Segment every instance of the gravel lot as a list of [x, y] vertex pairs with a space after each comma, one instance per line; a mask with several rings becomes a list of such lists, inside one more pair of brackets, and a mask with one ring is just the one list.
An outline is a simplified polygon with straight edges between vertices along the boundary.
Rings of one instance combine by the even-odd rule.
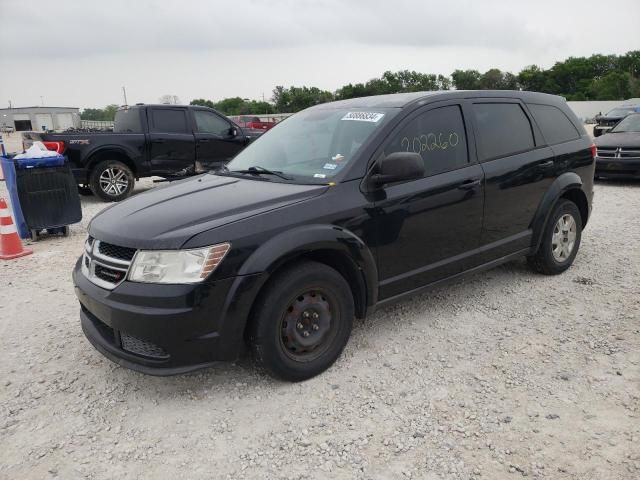
[[[85, 219], [72, 227], [71, 238], [46, 238], [31, 246], [36, 254], [0, 265], [0, 479], [329, 478], [513, 479], [523, 477], [557, 479], [639, 479], [640, 470], [640, 183], [602, 182], [597, 184], [594, 211], [574, 267], [558, 278], [532, 274], [520, 260], [388, 307], [356, 326], [347, 349], [338, 363], [323, 375], [300, 384], [281, 383], [256, 372], [247, 358], [189, 375], [166, 378], [149, 377], [116, 366], [92, 348], [81, 333], [70, 273], [86, 235], [86, 226], [91, 216], [106, 206], [92, 198], [83, 198]], [[0, 181], [0, 196], [6, 196], [5, 184]], [[150, 187], [147, 180], [137, 190]]]

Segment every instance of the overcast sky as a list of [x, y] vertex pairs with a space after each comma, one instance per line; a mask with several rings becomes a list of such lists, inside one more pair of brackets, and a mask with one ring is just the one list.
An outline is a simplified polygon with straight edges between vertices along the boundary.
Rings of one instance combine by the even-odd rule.
[[485, 70], [494, 67], [515, 72], [532, 63], [546, 68], [570, 56], [587, 56], [594, 53], [621, 54], [640, 47], [640, 0], [532, 0], [433, 1], [419, 0], [115, 0], [0, 0], [0, 107], [37, 105], [93, 107], [123, 102], [121, 87], [125, 84], [129, 103], [156, 102], [162, 94], [175, 94], [186, 104], [193, 98], [220, 99], [231, 95], [268, 100], [275, 85], [315, 86], [332, 91], [346, 83], [363, 82], [386, 71], [406, 69], [449, 75], [455, 68]]

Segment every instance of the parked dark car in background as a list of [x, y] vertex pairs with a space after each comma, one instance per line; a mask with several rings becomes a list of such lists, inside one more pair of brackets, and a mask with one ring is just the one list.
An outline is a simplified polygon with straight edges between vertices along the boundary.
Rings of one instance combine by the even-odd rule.
[[222, 166], [230, 160], [254, 138], [223, 115], [209, 108], [197, 106], [155, 105], [138, 105], [120, 108], [116, 113], [113, 132], [87, 133], [25, 133], [25, 148], [33, 141], [40, 140], [49, 148], [65, 155], [69, 162], [79, 185], [88, 185], [93, 193], [105, 201], [119, 201], [129, 196], [134, 188], [135, 180], [143, 177], [156, 176], [168, 178], [180, 177]]
[[407, 93], [353, 99], [314, 106], [293, 116], [241, 152], [223, 169], [145, 192], [96, 215], [89, 227], [89, 237], [73, 273], [83, 332], [99, 351], [122, 366], [157, 375], [175, 374], [211, 365], [215, 361], [236, 359], [245, 341], [251, 347], [256, 363], [275, 376], [297, 382], [326, 370], [340, 355], [349, 338], [354, 318], [364, 318], [373, 310], [438, 283], [524, 256], [536, 272], [559, 275], [573, 263], [591, 210], [595, 149], [583, 126], [560, 96], [512, 91], [449, 91]]
[[597, 178], [604, 177], [604, 178], [623, 177], [640, 178], [640, 113], [634, 113], [627, 116], [604, 135], [595, 139], [597, 150], [595, 174]]
[[640, 105], [622, 105], [624, 106], [617, 107], [608, 112], [604, 115], [600, 115], [596, 116], [597, 125], [594, 126], [593, 131], [594, 137], [598, 137], [605, 133], [615, 126], [617, 123], [628, 115], [632, 113], [640, 111]]

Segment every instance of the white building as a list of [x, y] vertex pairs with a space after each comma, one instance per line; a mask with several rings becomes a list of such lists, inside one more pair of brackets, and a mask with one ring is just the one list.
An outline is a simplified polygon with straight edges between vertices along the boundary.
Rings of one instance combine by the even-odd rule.
[[62, 131], [72, 128], [81, 128], [81, 122], [79, 108], [32, 106], [33, 107], [7, 108], [0, 109], [0, 131]]

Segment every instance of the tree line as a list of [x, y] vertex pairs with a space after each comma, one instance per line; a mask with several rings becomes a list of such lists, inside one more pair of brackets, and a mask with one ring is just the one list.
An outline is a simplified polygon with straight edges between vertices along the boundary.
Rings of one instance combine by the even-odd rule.
[[[226, 98], [216, 102], [202, 98], [192, 100], [190, 104], [211, 107], [227, 115], [284, 113], [293, 113], [313, 105], [330, 101], [382, 94], [450, 89], [467, 90], [498, 89], [535, 91], [560, 95], [571, 101], [588, 100], [621, 100], [633, 97], [640, 97], [640, 49], [621, 55], [606, 55], [596, 54], [589, 57], [572, 57], [556, 63], [547, 70], [535, 65], [527, 66], [517, 74], [493, 68], [483, 73], [472, 69], [463, 70], [457, 69], [448, 76], [405, 70], [396, 72], [386, 71], [381, 76], [362, 83], [349, 83], [332, 92], [315, 87], [299, 86], [275, 86], [271, 102], [246, 99], [239, 97]], [[82, 118], [100, 120], [104, 118], [89, 118], [89, 116], [112, 116], [116, 113], [113, 104], [103, 109], [87, 109], [82, 112]]]

